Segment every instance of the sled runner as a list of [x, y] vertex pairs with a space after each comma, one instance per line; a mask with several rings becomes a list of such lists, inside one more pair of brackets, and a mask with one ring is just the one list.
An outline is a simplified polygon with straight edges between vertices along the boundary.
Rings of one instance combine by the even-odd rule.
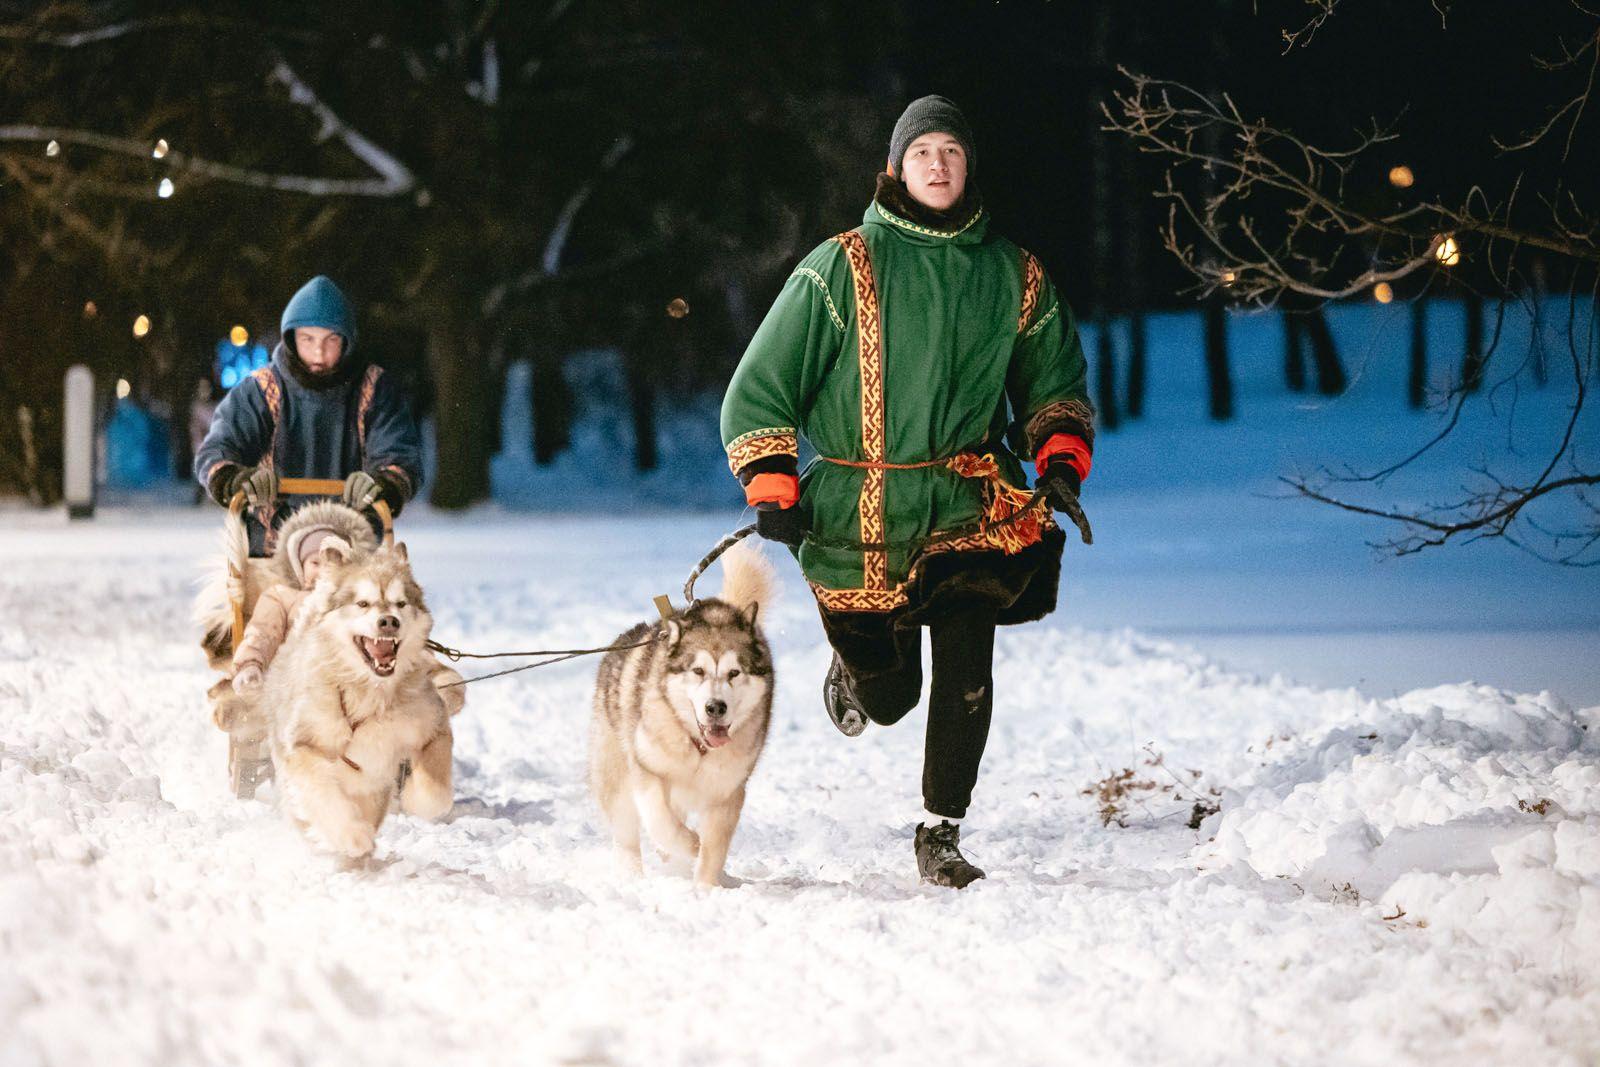
[[[273, 771], [265, 723], [240, 724], [218, 717], [217, 725], [229, 733], [228, 769], [230, 786], [237, 799], [252, 799], [261, 783], [271, 779]], [[236, 652], [243, 639], [249, 616], [246, 576], [251, 565], [247, 541], [232, 540], [227, 561], [227, 595], [232, 615], [230, 652]], [[288, 496], [328, 496], [337, 498], [343, 489], [343, 481], [335, 479], [285, 478], [279, 481], [279, 493]], [[387, 503], [380, 499], [371, 505], [382, 525], [382, 544], [392, 546], [394, 537], [392, 515]], [[242, 522], [246, 501], [244, 493], [235, 493], [229, 504], [229, 522]], [[213, 686], [209, 694], [214, 702], [231, 695], [231, 680], [224, 678]]]

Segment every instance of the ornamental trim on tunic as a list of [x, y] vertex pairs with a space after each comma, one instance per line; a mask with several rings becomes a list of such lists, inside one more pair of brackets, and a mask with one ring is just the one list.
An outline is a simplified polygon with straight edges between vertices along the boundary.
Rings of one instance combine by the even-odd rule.
[[842, 332], [846, 330], [846, 323], [838, 312], [832, 298], [828, 285], [818, 272], [810, 268], [801, 266], [794, 271], [794, 275], [805, 276], [818, 288], [823, 295], [828, 313], [836, 328]]
[[1020, 335], [1027, 328], [1029, 321], [1037, 307], [1044, 274], [1039, 260], [1026, 250], [1020, 250], [1021, 254], [1024, 281], [1022, 301], [1017, 330]]
[[898, 216], [887, 210], [875, 200], [872, 206], [885, 221], [900, 228], [926, 236], [943, 239], [950, 239], [960, 236], [986, 214], [986, 209], [980, 208], [961, 228], [951, 231], [941, 231], [921, 226]]
[[[258, 465], [270, 470], [276, 468], [276, 455], [282, 407], [282, 387], [271, 366], [258, 368], [250, 376], [261, 390], [270, 414], [272, 430], [268, 446]], [[269, 553], [275, 550], [277, 533], [272, 522], [273, 508], [267, 504], [257, 509], [257, 517], [264, 530], [264, 547]]]
[[797, 435], [793, 427], [783, 427], [758, 430], [741, 435], [727, 446], [729, 469], [736, 475], [752, 462], [775, 455], [798, 456]]
[[[863, 458], [869, 463], [882, 464], [886, 457], [886, 429], [883, 342], [880, 311], [869, 250], [863, 236], [853, 229], [835, 237], [846, 252], [854, 285], [858, 334], [858, 357], [860, 373], [860, 403]], [[886, 542], [885, 493], [885, 470], [868, 468], [865, 473], [858, 503], [860, 539], [864, 544], [880, 544]], [[874, 593], [889, 593], [887, 551], [863, 552], [863, 590]]]

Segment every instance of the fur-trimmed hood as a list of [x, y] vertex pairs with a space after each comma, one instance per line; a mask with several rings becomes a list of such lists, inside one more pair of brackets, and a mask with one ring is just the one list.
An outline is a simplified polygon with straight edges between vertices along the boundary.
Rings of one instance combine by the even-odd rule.
[[330, 526], [338, 537], [350, 544], [358, 558], [363, 558], [378, 548], [377, 538], [365, 517], [360, 513], [336, 501], [315, 501], [302, 506], [286, 519], [278, 531], [278, 546], [272, 558], [273, 575], [280, 581], [298, 587], [300, 583], [288, 554], [289, 547], [299, 540], [291, 536], [297, 531], [317, 526]]

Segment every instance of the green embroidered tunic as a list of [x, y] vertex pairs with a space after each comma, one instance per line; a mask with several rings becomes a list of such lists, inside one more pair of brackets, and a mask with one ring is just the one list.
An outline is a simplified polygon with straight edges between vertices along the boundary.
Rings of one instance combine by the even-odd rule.
[[[993, 456], [1006, 483], [1024, 486], [1022, 466], [1004, 442], [1008, 429], [1029, 459], [1053, 433], [1076, 434], [1093, 447], [1093, 415], [1086, 396], [1085, 361], [1072, 315], [1033, 256], [991, 231], [981, 209], [960, 229], [939, 231], [899, 218], [874, 199], [860, 228], [823, 243], [800, 262], [753, 338], [730, 382], [721, 411], [721, 433], [735, 475], [753, 462], [779, 455], [797, 456], [797, 435], [804, 435], [820, 455], [801, 477], [801, 504], [811, 515], [811, 532], [799, 552], [800, 566], [824, 607], [834, 610], [891, 611], [905, 603], [905, 585], [919, 563], [927, 535], [975, 525], [983, 509], [984, 479], [963, 477], [945, 465], [919, 466], [967, 452]], [[980, 537], [939, 545], [940, 550], [995, 550]]]

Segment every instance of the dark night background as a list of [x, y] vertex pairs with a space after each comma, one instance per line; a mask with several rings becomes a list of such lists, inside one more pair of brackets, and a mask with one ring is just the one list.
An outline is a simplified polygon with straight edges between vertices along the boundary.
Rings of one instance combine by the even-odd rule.
[[[1327, 147], [1350, 143], [1376, 119], [1399, 136], [1369, 153], [1345, 183], [1352, 200], [1458, 199], [1476, 184], [1503, 194], [1528, 159], [1498, 153], [1491, 138], [1513, 139], [1545, 121], [1559, 95], [1531, 57], [1548, 54], [1574, 12], [1563, 4], [1485, 5], [1343, 4], [1305, 46], [1286, 50], [1283, 35], [1316, 13], [1305, 2], [867, 2], [837, 5], [566, 3], [542, 4], [0, 5], [0, 124], [103, 133], [261, 172], [363, 179], [371, 173], [269, 74], [285, 62], [342, 121], [403, 162], [416, 186], [390, 197], [326, 196], [251, 188], [150, 159], [66, 141], [59, 157], [20, 134], [0, 143], [0, 488], [46, 502], [57, 493], [59, 384], [66, 365], [89, 362], [105, 390], [119, 377], [171, 426], [175, 470], [187, 463], [185, 415], [198, 380], [210, 373], [214, 344], [237, 322], [270, 345], [281, 303], [310, 274], [330, 273], [356, 300], [367, 354], [408, 378], [422, 413], [435, 416], [441, 467], [433, 503], [459, 507], [485, 497], [506, 366], [532, 363], [534, 455], [546, 462], [566, 449], [578, 398], [561, 371], [571, 352], [605, 346], [621, 352], [636, 433], [635, 464], [654, 465], [655, 413], [676, 397], [718, 391], [791, 264], [818, 242], [858, 222], [899, 110], [916, 95], [940, 92], [964, 106], [978, 135], [977, 180], [1002, 232], [1038, 254], [1085, 322], [1194, 306], [1189, 277], [1159, 241], [1166, 210], [1152, 197], [1167, 165], [1102, 127], [1101, 104], [1128, 85], [1118, 66], [1229, 94], [1239, 107]], [[1139, 414], [1141, 386], [1091, 356], [1104, 423]], [[1597, 146], [1581, 133], [1558, 174], [1593, 175]], [[1414, 168], [1417, 186], [1395, 191], [1384, 177], [1399, 162]], [[142, 27], [83, 44], [69, 34], [131, 23]], [[128, 324], [149, 313], [151, 334], [136, 340]], [[179, 185], [170, 201], [153, 195], [165, 175]], [[553, 239], [565, 209], [571, 217], [566, 240]], [[688, 302], [687, 317], [665, 313], [674, 298]], [[485, 86], [491, 46], [499, 86]], [[1470, 264], [1454, 280], [1474, 289]]]

